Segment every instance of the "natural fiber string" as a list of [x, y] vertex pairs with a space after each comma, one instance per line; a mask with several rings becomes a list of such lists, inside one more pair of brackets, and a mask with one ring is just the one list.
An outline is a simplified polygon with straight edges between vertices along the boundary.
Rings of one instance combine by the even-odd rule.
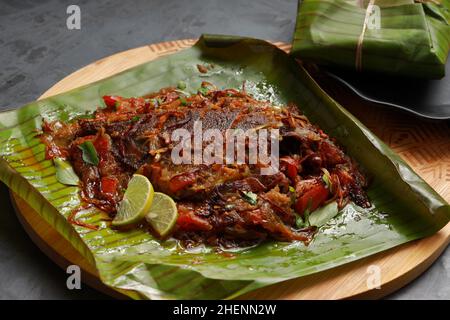
[[[355, 61], [355, 67], [357, 71], [361, 71], [362, 69], [362, 51], [364, 38], [367, 28], [368, 22], [374, 6], [376, 0], [370, 0], [366, 10], [363, 27], [357, 43]], [[426, 3], [430, 2], [438, 5], [442, 4], [440, 0], [414, 0], [414, 2], [419, 3]], [[357, 4], [362, 8], [364, 8], [364, 0], [357, 0]]]
[[[370, 0], [370, 1], [367, 7], [364, 20], [363, 28], [358, 40], [356, 49], [355, 66], [357, 71], [361, 71], [362, 69], [362, 50], [363, 42], [369, 18], [373, 8], [373, 6], [376, 0]], [[360, 4], [362, 4], [361, 2], [360, 0]]]

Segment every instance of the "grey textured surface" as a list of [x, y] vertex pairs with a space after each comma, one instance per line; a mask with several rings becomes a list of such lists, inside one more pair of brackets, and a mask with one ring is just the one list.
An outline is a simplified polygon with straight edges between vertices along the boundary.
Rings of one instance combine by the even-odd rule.
[[[173, 1], [169, 0], [112, 1], [0, 0], [0, 110], [17, 107], [36, 98], [48, 88], [65, 76], [93, 61], [117, 52], [155, 42], [198, 37], [202, 32], [243, 35], [266, 39], [290, 42], [294, 28], [296, 9], [296, 0], [252, 0]], [[67, 290], [66, 285], [66, 274], [44, 255], [27, 236], [16, 217], [8, 197], [8, 189], [0, 183], [0, 202], [2, 206], [0, 217], [0, 299], [102, 299], [106, 297], [83, 284], [81, 290]], [[450, 252], [447, 248], [443, 256], [425, 273], [418, 279], [388, 298], [397, 299], [450, 299]], [[81, 30], [67, 30], [66, 25], [66, 9], [69, 4], [78, 4], [81, 9]]]

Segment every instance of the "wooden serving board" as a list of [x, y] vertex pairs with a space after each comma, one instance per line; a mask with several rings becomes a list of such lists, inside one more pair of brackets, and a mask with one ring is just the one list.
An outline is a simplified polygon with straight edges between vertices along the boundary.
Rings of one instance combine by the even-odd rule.
[[[380, 298], [400, 288], [418, 276], [432, 264], [450, 242], [450, 223], [433, 236], [406, 244], [358, 261], [312, 275], [272, 285], [243, 295], [241, 299], [337, 299], [360, 298]], [[343, 99], [347, 108], [405, 159], [430, 185], [448, 201], [450, 200], [450, 129], [445, 122], [429, 122], [367, 104], [347, 92], [338, 92], [339, 100]], [[75, 249], [17, 195], [12, 194], [12, 199], [18, 216], [24, 227], [32, 239], [51, 259], [64, 268], [71, 264], [79, 265], [82, 270], [82, 279], [90, 285], [114, 297], [124, 297], [101, 283], [94, 267], [87, 262]], [[101, 79], [137, 65], [191, 46], [196, 40], [181, 40], [155, 44], [125, 51], [99, 60], [71, 74], [46, 91], [40, 98], [45, 98]], [[379, 266], [381, 273], [381, 289], [369, 289], [367, 284], [373, 265]], [[291, 46], [281, 43], [275, 43], [284, 50], [289, 50]]]

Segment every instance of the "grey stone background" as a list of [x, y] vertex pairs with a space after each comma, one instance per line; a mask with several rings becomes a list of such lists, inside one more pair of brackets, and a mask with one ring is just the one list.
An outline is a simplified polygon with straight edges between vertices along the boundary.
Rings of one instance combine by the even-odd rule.
[[[0, 0], [0, 110], [14, 108], [33, 100], [60, 79], [91, 62], [120, 51], [156, 42], [197, 37], [202, 33], [215, 33], [243, 35], [266, 39], [290, 42], [294, 28], [297, 4], [295, 0], [203, 0], [162, 0], [115, 1], [109, 0], [86, 1], [28, 0]], [[66, 285], [66, 274], [42, 253], [27, 236], [16, 217], [9, 200], [7, 187], [0, 183], [0, 299], [103, 299], [108, 298], [85, 285], [79, 290], [67, 290]], [[418, 279], [389, 297], [389, 299], [450, 299], [450, 252], [448, 248], [435, 264]], [[66, 9], [69, 4], [78, 4], [81, 9], [81, 30], [67, 30], [66, 25]]]

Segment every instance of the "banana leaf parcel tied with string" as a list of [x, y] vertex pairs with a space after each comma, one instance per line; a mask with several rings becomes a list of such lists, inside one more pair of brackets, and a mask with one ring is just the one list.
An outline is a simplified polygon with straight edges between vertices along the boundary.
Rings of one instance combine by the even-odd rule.
[[445, 74], [445, 66], [450, 47], [450, 0], [332, 0], [299, 0], [297, 21], [293, 44], [292, 54], [305, 61], [310, 61], [320, 65], [336, 66], [361, 71], [369, 71], [394, 75], [441, 79]]
[[[0, 113], [0, 179], [31, 206], [34, 210], [75, 247], [85, 259], [95, 267], [102, 282], [108, 286], [134, 299], [228, 299], [267, 285], [329, 269], [434, 233], [447, 224], [450, 219], [450, 206], [397, 155], [348, 112], [326, 94], [297, 62], [283, 51], [267, 42], [255, 39], [208, 35], [201, 38], [193, 47], [138, 66], [97, 82], [45, 99], [30, 103], [18, 109]], [[42, 119], [68, 121], [90, 113], [103, 104], [102, 95], [118, 95], [124, 97], [138, 97], [183, 82], [185, 92], [196, 92], [205, 79], [219, 88], [234, 88], [240, 90], [245, 82], [247, 93], [260, 100], [270, 101], [274, 105], [285, 105], [290, 102], [295, 103], [310, 120], [336, 139], [367, 173], [370, 181], [367, 191], [372, 207], [362, 208], [350, 202], [335, 215], [323, 222], [309, 245], [299, 241], [287, 242], [267, 240], [256, 246], [221, 251], [206, 245], [189, 250], [184, 248], [176, 239], [159, 240], [145, 228], [122, 230], [113, 227], [106, 213], [95, 207], [79, 212], [77, 219], [96, 228], [89, 228], [69, 223], [69, 216], [83, 204], [79, 186], [71, 171], [58, 179], [56, 166], [61, 165], [46, 159], [45, 146], [37, 135], [42, 131]], [[215, 65], [211, 71], [200, 74], [197, 65]]]

